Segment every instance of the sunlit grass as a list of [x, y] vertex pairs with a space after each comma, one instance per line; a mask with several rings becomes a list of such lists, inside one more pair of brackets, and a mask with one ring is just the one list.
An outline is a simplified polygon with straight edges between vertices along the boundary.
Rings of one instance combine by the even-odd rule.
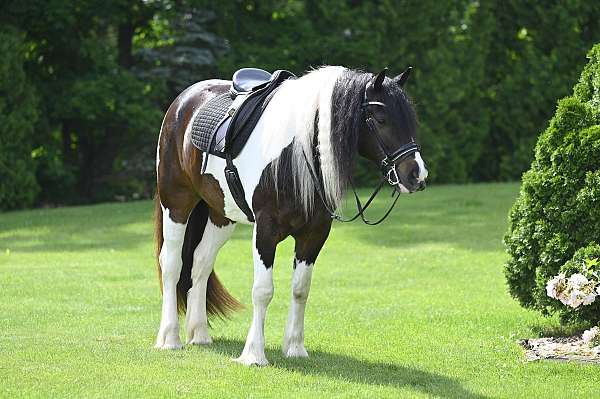
[[[506, 228], [506, 214], [518, 191], [517, 184], [488, 184], [484, 185], [432, 187], [421, 193], [402, 198], [390, 219], [376, 228], [355, 224], [336, 224], [316, 266], [307, 312], [306, 343], [311, 358], [288, 360], [279, 353], [288, 309], [293, 242], [287, 240], [278, 249], [275, 267], [276, 292], [266, 321], [267, 356], [273, 365], [266, 368], [246, 368], [230, 361], [241, 352], [251, 317], [249, 308], [227, 322], [215, 322], [211, 333], [216, 342], [207, 348], [190, 347], [170, 353], [152, 349], [160, 315], [160, 300], [153, 255], [151, 202], [141, 202], [7, 213], [0, 215], [0, 397], [280, 397], [447, 397], [468, 398], [491, 397], [595, 397], [600, 379], [600, 369], [593, 366], [549, 362], [525, 363], [517, 340], [555, 329], [558, 321], [522, 309], [507, 295], [502, 270], [505, 254], [500, 240]], [[241, 225], [218, 257], [216, 269], [226, 287], [246, 304], [250, 304], [252, 267], [249, 228]], [[384, 211], [385, 197], [372, 212]]]

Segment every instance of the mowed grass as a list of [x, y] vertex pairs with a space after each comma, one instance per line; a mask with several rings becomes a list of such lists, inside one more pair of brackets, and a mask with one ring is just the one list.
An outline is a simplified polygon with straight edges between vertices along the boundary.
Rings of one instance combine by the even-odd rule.
[[[289, 301], [293, 243], [290, 239], [279, 246], [275, 266], [275, 297], [269, 309], [266, 326], [267, 356], [272, 364], [265, 368], [246, 368], [230, 360], [241, 352], [251, 318], [251, 228], [239, 225], [234, 236], [218, 256], [216, 270], [223, 283], [249, 307], [229, 321], [212, 323], [213, 346], [164, 351], [152, 349], [160, 318], [160, 298], [153, 254], [152, 229], [152, 205], [150, 201], [7, 213], [0, 215], [0, 396], [9, 398], [24, 397], [278, 397], [351, 397], [534, 398], [599, 397], [600, 369], [594, 366], [552, 362], [525, 363], [517, 339], [531, 337], [557, 326], [557, 321], [520, 308], [507, 294], [502, 269], [506, 257], [500, 240], [506, 228], [507, 212], [518, 192], [517, 184], [489, 184], [481, 185], [429, 187], [425, 192], [402, 197], [391, 218], [378, 227], [336, 223], [316, 266], [306, 317], [306, 343], [310, 359], [285, 359], [280, 350]], [[383, 212], [386, 197], [372, 211]]]

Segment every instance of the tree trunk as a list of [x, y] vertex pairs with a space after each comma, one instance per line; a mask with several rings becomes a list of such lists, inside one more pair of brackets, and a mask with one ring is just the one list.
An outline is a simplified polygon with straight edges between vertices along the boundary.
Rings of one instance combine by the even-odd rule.
[[128, 69], [133, 65], [132, 44], [133, 37], [135, 30], [132, 20], [131, 15], [129, 15], [128, 20], [118, 25], [118, 64], [125, 68]]
[[64, 163], [72, 167], [76, 167], [77, 160], [76, 159], [76, 151], [72, 147], [73, 142], [72, 137], [73, 132], [77, 132], [76, 123], [72, 120], [66, 119], [62, 121], [61, 137], [62, 139], [62, 150]]

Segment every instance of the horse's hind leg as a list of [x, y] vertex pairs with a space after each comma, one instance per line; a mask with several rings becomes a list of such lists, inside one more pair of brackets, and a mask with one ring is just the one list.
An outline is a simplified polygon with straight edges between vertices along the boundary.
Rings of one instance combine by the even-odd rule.
[[204, 344], [210, 344], [212, 341], [208, 331], [207, 304], [207, 285], [209, 277], [212, 271], [217, 254], [219, 250], [231, 236], [235, 228], [235, 224], [223, 218], [217, 218], [211, 213], [205, 228], [200, 242], [194, 251], [192, 271], [192, 287], [188, 293], [187, 304], [186, 325], [187, 343], [199, 345]]
[[284, 335], [284, 340], [282, 350], [285, 357], [309, 357], [304, 345], [304, 319], [305, 309], [310, 289], [313, 265], [318, 255], [328, 236], [330, 229], [330, 219], [319, 226], [315, 226], [294, 236], [296, 241], [295, 250], [294, 268], [292, 280], [292, 296], [289, 314]]
[[155, 347], [161, 349], [178, 349], [182, 347], [179, 335], [179, 326], [177, 308], [177, 284], [179, 280], [182, 266], [182, 250], [187, 223], [187, 219], [195, 202], [190, 197], [190, 201], [185, 201], [185, 205], [177, 207], [166, 208], [161, 204], [162, 211], [163, 215], [162, 220], [163, 241], [159, 257], [159, 262], [161, 269], [163, 298], [161, 316], [161, 321]]

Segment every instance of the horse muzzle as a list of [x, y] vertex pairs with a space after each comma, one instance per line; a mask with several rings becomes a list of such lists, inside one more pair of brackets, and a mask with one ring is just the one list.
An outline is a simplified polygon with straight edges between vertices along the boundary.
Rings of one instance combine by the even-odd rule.
[[[411, 193], [419, 191], [423, 191], [426, 187], [425, 179], [427, 178], [428, 173], [420, 156], [417, 152], [415, 159], [407, 160], [407, 162], [410, 166], [406, 164], [402, 165], [396, 165], [388, 171], [387, 177], [388, 179], [388, 183], [397, 189], [401, 193]], [[408, 173], [406, 173], [406, 167], [410, 168]]]
[[426, 188], [426, 184], [424, 181], [418, 183], [414, 186], [408, 186], [411, 188], [407, 188], [407, 186], [401, 183], [399, 183], [393, 187], [401, 193], [412, 193], [420, 191], [422, 191]]

